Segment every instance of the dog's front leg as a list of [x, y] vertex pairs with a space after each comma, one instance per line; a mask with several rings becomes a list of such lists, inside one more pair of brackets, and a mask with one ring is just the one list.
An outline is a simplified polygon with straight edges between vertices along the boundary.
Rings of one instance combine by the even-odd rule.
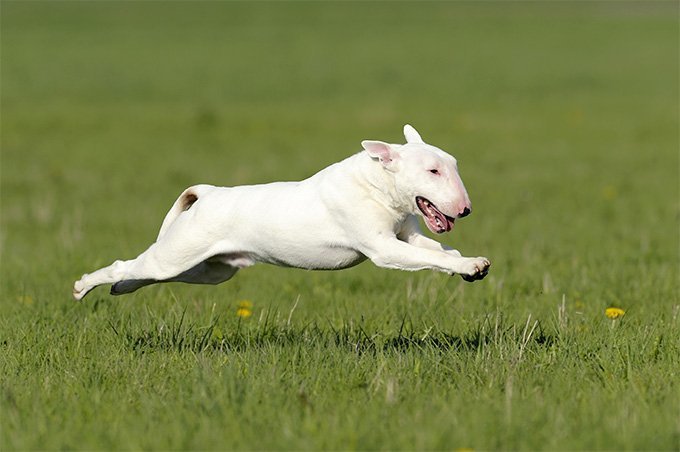
[[443, 251], [456, 257], [460, 257], [462, 256], [460, 252], [444, 244], [442, 244], [424, 235], [419, 225], [417, 217], [410, 215], [405, 221], [400, 232], [397, 236], [399, 239], [414, 246], [439, 251]]
[[429, 269], [451, 274], [460, 274], [466, 280], [470, 281], [485, 278], [491, 263], [485, 257], [476, 257], [472, 258], [456, 256], [444, 251], [417, 247], [400, 240], [396, 237], [389, 238], [379, 238], [375, 240], [362, 252], [376, 265], [380, 267], [410, 271]]

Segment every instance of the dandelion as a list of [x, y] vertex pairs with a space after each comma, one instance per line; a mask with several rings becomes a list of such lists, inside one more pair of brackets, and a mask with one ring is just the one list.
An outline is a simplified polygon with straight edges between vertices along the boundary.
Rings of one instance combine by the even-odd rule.
[[605, 315], [609, 318], [613, 320], [617, 319], [624, 316], [626, 312], [622, 309], [614, 307], [610, 307], [605, 310]]
[[241, 318], [247, 318], [251, 316], [252, 315], [252, 311], [246, 308], [238, 308], [236, 312], [236, 315]]
[[253, 304], [251, 301], [247, 300], [243, 300], [238, 303], [238, 307], [236, 313], [236, 315], [240, 318], [247, 318], [251, 316], [252, 314], [252, 308]]

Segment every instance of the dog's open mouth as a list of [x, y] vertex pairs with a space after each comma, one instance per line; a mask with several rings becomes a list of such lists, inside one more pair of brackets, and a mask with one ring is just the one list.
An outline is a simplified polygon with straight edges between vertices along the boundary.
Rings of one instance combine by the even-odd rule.
[[447, 216], [437, 209], [435, 205], [423, 197], [417, 196], [416, 199], [416, 203], [421, 212], [423, 213], [427, 227], [434, 233], [440, 234], [451, 230], [454, 225], [455, 219]]

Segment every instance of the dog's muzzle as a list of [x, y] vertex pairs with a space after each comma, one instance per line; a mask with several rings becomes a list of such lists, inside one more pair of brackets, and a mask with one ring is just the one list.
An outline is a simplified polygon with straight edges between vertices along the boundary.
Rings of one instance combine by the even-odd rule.
[[[451, 230], [454, 225], [455, 219], [444, 214], [432, 203], [424, 197], [416, 196], [416, 203], [423, 215], [428, 229], [434, 233], [440, 234]], [[463, 216], [469, 214], [469, 209], [466, 208], [467, 212]]]

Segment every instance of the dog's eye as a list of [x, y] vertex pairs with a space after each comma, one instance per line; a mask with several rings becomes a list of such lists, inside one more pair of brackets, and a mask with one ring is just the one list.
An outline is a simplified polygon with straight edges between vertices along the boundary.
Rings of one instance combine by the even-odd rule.
[[433, 174], [438, 175], [440, 174], [438, 170], [436, 169], [430, 169], [429, 172]]

